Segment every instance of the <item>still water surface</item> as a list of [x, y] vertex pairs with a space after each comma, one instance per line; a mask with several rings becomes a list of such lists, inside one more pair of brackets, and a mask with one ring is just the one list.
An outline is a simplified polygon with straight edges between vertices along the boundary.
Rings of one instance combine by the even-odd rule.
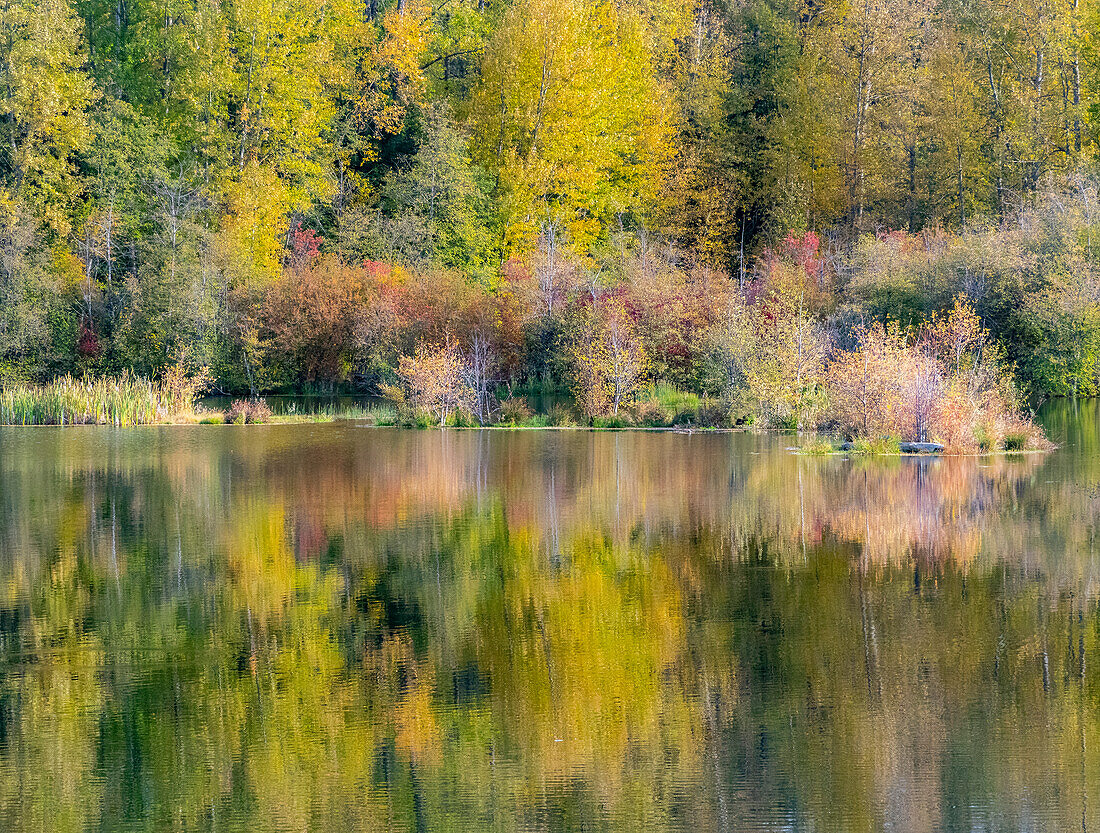
[[880, 460], [795, 457], [785, 451], [792, 438], [747, 434], [413, 431], [335, 425], [0, 429], [0, 831], [779, 831], [1100, 831], [1100, 580], [1096, 536], [1100, 510], [1100, 408], [1059, 402], [1043, 417], [1062, 449], [1041, 457]]

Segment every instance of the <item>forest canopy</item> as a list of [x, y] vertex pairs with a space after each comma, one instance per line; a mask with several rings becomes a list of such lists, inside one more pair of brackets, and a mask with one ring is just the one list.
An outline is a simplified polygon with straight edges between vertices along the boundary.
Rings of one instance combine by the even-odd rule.
[[[330, 0], [0, 0], [0, 383], [40, 382], [66, 374], [163, 374], [170, 368], [206, 369], [224, 391], [360, 389], [401, 382], [403, 362], [438, 345], [483, 353], [482, 387], [570, 390], [610, 410], [642, 379], [739, 400], [760, 419], [798, 423], [819, 407], [837, 351], [855, 351], [871, 337], [928, 346], [953, 309], [972, 312], [982, 338], [954, 363], [943, 354], [940, 376], [954, 379], [996, 360], [1020, 397], [1100, 393], [1100, 234], [1096, 172], [1100, 124], [1100, 5], [1093, 0], [867, 0]], [[982, 391], [1003, 390], [1005, 379], [982, 376]]]

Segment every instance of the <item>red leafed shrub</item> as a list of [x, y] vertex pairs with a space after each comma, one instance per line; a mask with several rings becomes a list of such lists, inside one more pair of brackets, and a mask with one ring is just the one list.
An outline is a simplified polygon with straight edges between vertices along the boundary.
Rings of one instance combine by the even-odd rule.
[[90, 358], [95, 358], [99, 356], [103, 350], [97, 335], [88, 322], [83, 319], [77, 344], [77, 350], [80, 355]]
[[297, 222], [291, 234], [291, 250], [295, 267], [299, 268], [311, 266], [320, 255], [320, 246], [323, 241], [311, 228], [302, 229], [301, 222]]
[[305, 381], [329, 384], [340, 381], [344, 376], [356, 346], [356, 326], [366, 302], [367, 285], [363, 271], [349, 267], [332, 257], [319, 257], [312, 265], [286, 271], [267, 299], [264, 318], [276, 350], [290, 360]]
[[393, 270], [393, 265], [381, 261], [369, 260], [365, 260], [362, 265], [365, 272], [370, 279], [377, 281], [382, 281], [389, 278]]
[[781, 246], [782, 253], [803, 270], [807, 277], [817, 278], [822, 267], [822, 262], [819, 257], [820, 239], [814, 231], [808, 231], [798, 237], [790, 231]]

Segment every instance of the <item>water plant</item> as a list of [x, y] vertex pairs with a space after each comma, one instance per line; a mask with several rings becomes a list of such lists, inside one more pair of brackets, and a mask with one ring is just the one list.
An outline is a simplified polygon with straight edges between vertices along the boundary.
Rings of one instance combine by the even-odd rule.
[[857, 438], [852, 442], [850, 453], [858, 455], [901, 455], [900, 441], [895, 437], [876, 437], [874, 438]]
[[191, 414], [191, 403], [185, 401], [178, 386], [152, 381], [127, 372], [113, 378], [79, 379], [66, 375], [44, 385], [23, 385], [5, 386], [0, 392], [0, 424], [15, 425], [68, 425], [97, 424], [128, 426], [165, 422]]
[[599, 429], [623, 429], [631, 426], [623, 416], [615, 416], [597, 416], [592, 418], [592, 427]]
[[571, 427], [576, 425], [576, 418], [572, 411], [564, 405], [560, 404], [555, 404], [550, 409], [548, 414], [549, 424], [554, 426], [563, 427]]
[[374, 405], [363, 409], [362, 415], [348, 418], [361, 419], [377, 426], [395, 426], [398, 422], [398, 415], [396, 409], [388, 405]]
[[389, 403], [381, 404], [361, 405], [357, 404], [343, 405], [324, 404], [311, 411], [303, 411], [297, 408], [296, 403], [291, 403], [282, 414], [276, 414], [270, 421], [278, 423], [327, 423], [339, 421], [355, 421], [377, 426], [391, 426], [399, 424], [399, 416], [397, 408]]
[[461, 407], [454, 410], [448, 418], [447, 424], [453, 427], [462, 428], [467, 428], [478, 427], [479, 424], [475, 416], [464, 408]]
[[836, 443], [824, 437], [816, 436], [799, 447], [799, 452], [806, 455], [819, 456], [829, 455], [837, 451]]

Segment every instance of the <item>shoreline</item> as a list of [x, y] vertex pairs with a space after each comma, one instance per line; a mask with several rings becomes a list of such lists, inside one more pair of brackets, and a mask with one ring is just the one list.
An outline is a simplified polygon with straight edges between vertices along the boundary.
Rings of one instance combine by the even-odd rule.
[[[123, 429], [193, 427], [253, 428], [347, 424], [359, 428], [394, 429], [404, 431], [494, 431], [533, 432], [538, 431], [608, 433], [659, 433], [688, 435], [749, 434], [829, 437], [811, 432], [788, 432], [783, 429], [769, 429], [749, 427], [624, 426], [620, 427], [602, 427], [578, 425], [549, 425], [423, 426], [381, 425], [362, 418], [341, 418], [311, 419], [300, 415], [288, 418], [278, 417], [260, 423], [239, 423], [199, 419], [120, 425], [108, 423], [67, 423], [0, 424], [0, 428], [102, 428]], [[787, 446], [784, 450], [794, 456], [810, 458], [921, 458], [925, 459], [1009, 457], [1047, 454], [1058, 449], [1057, 444], [1047, 448], [1034, 448], [969, 452], [948, 451], [881, 451], [861, 452], [850, 449], [834, 449], [827, 451], [817, 451], [798, 446]]]

